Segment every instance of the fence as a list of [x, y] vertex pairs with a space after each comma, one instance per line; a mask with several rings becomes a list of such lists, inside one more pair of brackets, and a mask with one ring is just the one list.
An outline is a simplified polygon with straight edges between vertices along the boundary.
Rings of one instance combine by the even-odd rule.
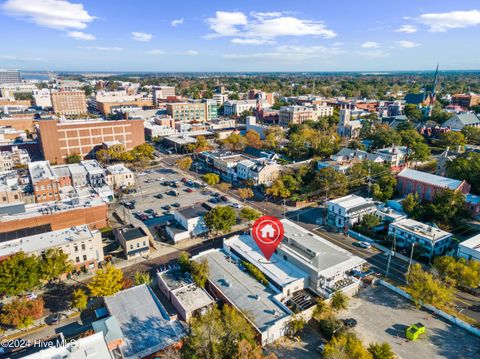
[[[437, 315], [445, 319], [454, 324], [459, 326], [473, 334], [480, 337], [480, 329], [477, 328], [456, 317], [446, 313], [439, 309], [431, 305], [426, 304], [422, 304], [422, 308], [423, 307], [431, 311]], [[407, 293], [401, 289], [389, 283], [382, 280], [378, 280], [377, 282], [400, 295], [412, 301], [412, 297]]]

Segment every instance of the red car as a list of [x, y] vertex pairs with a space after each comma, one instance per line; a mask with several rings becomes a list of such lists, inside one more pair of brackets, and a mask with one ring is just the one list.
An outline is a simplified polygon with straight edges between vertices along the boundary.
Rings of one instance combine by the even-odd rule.
[[192, 193], [193, 191], [194, 190], [190, 188], [186, 188], [185, 191], [189, 193]]
[[185, 178], [183, 178], [180, 180], [184, 183], [188, 181], [188, 179], [184, 177]]

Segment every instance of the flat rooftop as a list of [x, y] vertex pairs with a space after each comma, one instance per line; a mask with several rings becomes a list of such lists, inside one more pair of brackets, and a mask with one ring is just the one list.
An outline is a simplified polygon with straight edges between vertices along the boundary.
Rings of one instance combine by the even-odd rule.
[[132, 174], [133, 172], [123, 164], [117, 164], [115, 165], [109, 166], [106, 168], [108, 172], [115, 175], [116, 174]]
[[7, 256], [22, 251], [25, 253], [40, 252], [46, 249], [64, 245], [70, 243], [74, 243], [80, 241], [89, 240], [93, 238], [93, 232], [89, 229], [88, 225], [81, 225], [83, 226], [78, 226], [56, 231], [47, 232], [0, 243], [0, 257]]
[[478, 251], [480, 252], [480, 234], [477, 235], [466, 240], [458, 244], [460, 246]]
[[124, 344], [122, 351], [126, 359], [133, 358], [142, 358], [160, 350], [167, 348], [180, 341], [186, 334], [185, 328], [181, 322], [170, 320], [164, 308], [148, 286], [144, 285], [140, 285], [126, 289], [112, 296], [104, 297], [105, 304], [111, 316], [114, 316], [117, 320], [124, 337]]
[[278, 247], [298, 257], [303, 262], [316, 270], [324, 277], [328, 278], [338, 273], [365, 263], [363, 259], [336, 245], [318, 235], [307, 230], [289, 220], [283, 219], [281, 221], [284, 227], [285, 234], [282, 242]]
[[35, 161], [37, 162], [32, 162], [28, 163], [28, 167], [30, 175], [32, 179], [32, 182], [35, 183], [41, 180], [50, 179], [52, 180], [56, 178], [52, 170], [48, 161]]
[[194, 218], [203, 216], [210, 211], [202, 204], [195, 204], [193, 205], [188, 207], [184, 207], [176, 211], [184, 217], [188, 219], [189, 218]]
[[224, 244], [234, 250], [247, 261], [253, 264], [258, 268], [271, 280], [283, 287], [295, 281], [308, 278], [308, 274], [288, 262], [283, 260], [278, 254], [273, 254], [270, 261], [266, 261], [264, 255], [262, 254], [253, 238], [249, 235], [241, 235], [239, 236], [235, 236], [224, 241]]
[[275, 293], [270, 289], [266, 287], [245, 272], [241, 270], [238, 264], [233, 260], [228, 258], [225, 252], [220, 250], [215, 250], [204, 253], [198, 256], [195, 260], [207, 259], [210, 272], [209, 279], [223, 294], [228, 300], [253, 322], [260, 332], [264, 332], [274, 323], [291, 315], [291, 311], [274, 298]]
[[142, 238], [148, 235], [147, 234], [141, 227], [131, 227], [129, 226], [124, 228], [120, 229], [120, 231], [125, 239], [127, 241]]
[[401, 229], [405, 231], [410, 232], [429, 240], [430, 241], [434, 240], [435, 241], [441, 240], [452, 235], [451, 233], [444, 231], [440, 229], [418, 221], [408, 218], [406, 219], [391, 223], [389, 226]]
[[174, 270], [169, 270], [169, 271], [157, 274], [166, 284], [170, 290], [171, 294], [176, 297], [182, 306], [187, 311], [194, 311], [200, 308], [204, 308], [214, 303], [213, 298], [202, 288], [197, 286], [193, 281], [189, 280], [184, 276], [181, 276], [179, 272]]
[[84, 167], [86, 171], [90, 174], [99, 174], [104, 173], [104, 171], [100, 164], [95, 160], [84, 160], [80, 162]]
[[369, 199], [356, 195], [349, 195], [329, 201], [328, 203], [332, 203], [342, 207], [348, 209], [359, 206], [369, 203], [372, 203], [371, 199]]
[[462, 181], [432, 174], [408, 168], [405, 168], [396, 176], [400, 177], [432, 185], [438, 187], [443, 188], [447, 188], [453, 190], [457, 190], [460, 185], [461, 185]]

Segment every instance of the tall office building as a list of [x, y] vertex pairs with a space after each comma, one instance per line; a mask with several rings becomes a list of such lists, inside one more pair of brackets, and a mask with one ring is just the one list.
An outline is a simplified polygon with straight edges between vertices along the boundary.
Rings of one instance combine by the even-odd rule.
[[21, 73], [17, 70], [8, 70], [0, 69], [0, 84], [13, 83], [18, 83], [22, 82]]
[[69, 91], [51, 92], [51, 99], [53, 110], [55, 114], [64, 115], [73, 115], [86, 114], [87, 110], [86, 97], [84, 91], [75, 90], [77, 91]]

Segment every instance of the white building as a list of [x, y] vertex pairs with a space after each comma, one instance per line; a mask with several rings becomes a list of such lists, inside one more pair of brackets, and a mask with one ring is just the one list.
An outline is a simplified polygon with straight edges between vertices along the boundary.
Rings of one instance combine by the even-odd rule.
[[180, 315], [181, 319], [187, 322], [195, 315], [201, 315], [207, 311], [214, 303], [213, 299], [203, 288], [199, 287], [193, 282], [188, 273], [182, 275], [179, 270], [170, 269], [166, 271], [157, 273], [157, 279], [158, 287], [171, 303]]
[[21, 251], [27, 254], [34, 254], [39, 255], [43, 252], [49, 249], [59, 249], [68, 255], [68, 259], [77, 267], [95, 268], [99, 262], [104, 260], [102, 240], [100, 231], [93, 231], [89, 229], [88, 225], [83, 225], [44, 233], [6, 241], [0, 243], [0, 258], [12, 255]]
[[91, 358], [100, 359], [110, 359], [115, 358], [111, 354], [102, 333], [97, 333], [75, 340], [69, 340], [63, 341], [63, 335], [59, 343], [51, 342], [37, 343], [37, 340], [34, 345], [45, 348], [28, 355], [22, 357], [24, 358], [29, 359], [87, 359]]
[[30, 157], [27, 150], [23, 149], [20, 149], [16, 146], [12, 146], [12, 151], [0, 151], [0, 172], [3, 172], [12, 170], [19, 166], [26, 166], [30, 161]]
[[197, 261], [207, 260], [209, 267], [207, 290], [218, 300], [231, 305], [244, 315], [246, 320], [250, 323], [258, 334], [262, 346], [271, 343], [285, 335], [288, 323], [291, 319], [293, 312], [279, 300], [276, 296], [278, 292], [260, 283], [249, 274], [242, 270], [238, 262], [234, 260], [225, 252], [221, 250], [210, 250], [199, 254], [198, 256], [191, 258]]
[[128, 168], [123, 164], [117, 164], [106, 167], [106, 175], [105, 179], [107, 184], [114, 189], [124, 188], [127, 187], [131, 187], [135, 185], [135, 180], [134, 173]]
[[341, 290], [347, 293], [352, 294], [357, 293], [359, 282], [348, 274], [353, 270], [360, 270], [365, 263], [363, 259], [335, 245], [320, 236], [309, 231], [289, 220], [283, 219], [282, 222], [284, 229], [284, 238], [275, 252], [276, 257], [290, 263], [308, 275], [308, 287], [315, 292], [327, 298], [336, 291]]
[[212, 97], [213, 100], [216, 101], [217, 104], [220, 105], [224, 104], [227, 100], [228, 102], [228, 94], [214, 94]]
[[332, 116], [334, 112], [334, 107], [330, 106], [329, 107], [326, 103], [322, 103], [322, 104], [313, 106], [313, 110], [317, 118]]
[[52, 107], [51, 94], [50, 90], [46, 88], [42, 89], [33, 91], [33, 95], [35, 106], [43, 108], [48, 108]]
[[460, 257], [464, 258], [468, 260], [473, 260], [480, 261], [480, 234], [479, 234], [463, 242], [459, 243], [458, 247], [457, 256]]
[[360, 221], [365, 214], [375, 213], [377, 209], [377, 204], [370, 198], [366, 198], [355, 195], [347, 195], [327, 202], [327, 218], [326, 223], [340, 229], [347, 229]]
[[[238, 116], [245, 111], [253, 110], [256, 106], [256, 100], [229, 100], [224, 103], [224, 116]], [[267, 101], [262, 101], [262, 108], [269, 108], [270, 106]]]
[[421, 248], [423, 255], [427, 257], [442, 255], [449, 249], [452, 244], [452, 234], [435, 227], [410, 219], [406, 219], [394, 222], [389, 225], [388, 235], [395, 239], [396, 245], [397, 247], [410, 249], [413, 243], [417, 248]]
[[174, 243], [194, 237], [207, 232], [208, 228], [205, 223], [204, 216], [209, 210], [208, 206], [203, 204], [195, 204], [191, 206], [182, 208], [174, 212], [174, 222], [166, 226], [166, 234], [172, 239]]

